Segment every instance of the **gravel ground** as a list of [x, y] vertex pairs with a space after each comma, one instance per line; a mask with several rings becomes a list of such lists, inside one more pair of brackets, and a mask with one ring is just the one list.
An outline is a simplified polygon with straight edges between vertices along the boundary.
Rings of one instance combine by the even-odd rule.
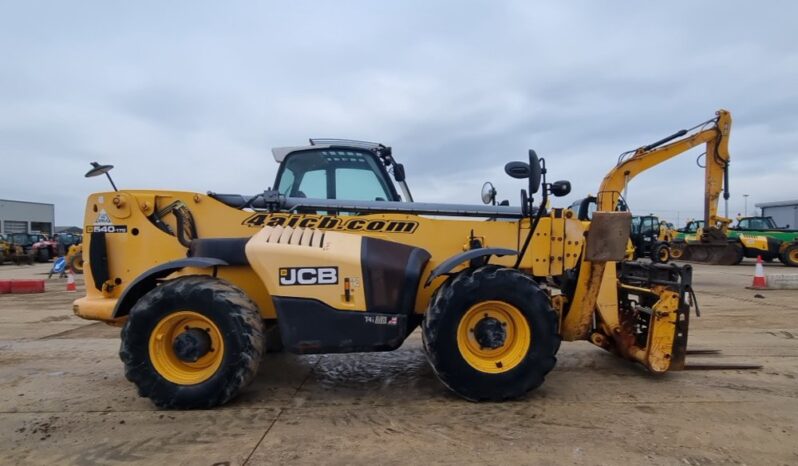
[[[518, 402], [473, 404], [459, 399], [447, 392], [435, 379], [424, 358], [419, 334], [412, 335], [400, 350], [388, 353], [312, 356], [268, 354], [254, 383], [229, 405], [211, 411], [158, 411], [125, 380], [117, 353], [119, 329], [73, 317], [70, 302], [82, 292], [84, 283], [78, 279], [78, 293], [66, 293], [64, 279], [50, 279], [43, 295], [0, 295], [0, 464], [167, 463], [171, 464], [352, 463], [409, 464], [425, 463], [560, 464], [798, 464], [798, 291], [748, 291], [754, 266], [749, 262], [739, 266], [695, 266], [695, 281], [703, 317], [691, 322], [690, 347], [722, 349], [722, 356], [693, 361], [758, 363], [763, 370], [686, 371], [655, 377], [584, 342], [563, 344], [558, 364], [542, 387]], [[45, 278], [50, 265], [0, 266], [0, 278]], [[781, 273], [792, 271], [777, 264], [766, 264], [766, 271]]]

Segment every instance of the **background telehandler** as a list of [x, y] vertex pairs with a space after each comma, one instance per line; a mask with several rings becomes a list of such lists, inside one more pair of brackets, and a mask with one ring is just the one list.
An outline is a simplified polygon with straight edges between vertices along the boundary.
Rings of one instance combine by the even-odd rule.
[[[428, 361], [443, 384], [468, 400], [501, 400], [518, 397], [540, 385], [555, 364], [560, 341], [585, 340], [658, 373], [685, 368], [691, 294], [691, 266], [622, 263], [630, 229], [630, 213], [614, 211], [624, 184], [641, 171], [669, 158], [658, 151], [639, 153], [623, 161], [607, 174], [598, 193], [598, 208], [589, 222], [580, 221], [570, 209], [545, 209], [549, 196], [563, 196], [571, 190], [568, 181], [546, 182], [546, 164], [531, 150], [527, 162], [509, 162], [504, 169], [509, 176], [527, 181], [519, 206], [412, 203], [403, 170], [384, 145], [318, 139], [309, 146], [273, 150], [279, 166], [274, 188], [254, 196], [151, 190], [123, 190], [91, 194], [86, 204], [84, 252], [87, 295], [73, 303], [76, 315], [122, 326], [120, 354], [127, 378], [158, 406], [185, 408], [211, 407], [231, 400], [255, 375], [269, 337], [277, 328], [286, 350], [300, 354], [394, 350], [420, 325]], [[728, 137], [729, 114], [721, 111], [712, 122], [719, 139]], [[107, 174], [112, 167], [96, 164], [86, 176]], [[540, 193], [541, 203], [535, 204], [532, 196]]]
[[630, 238], [633, 248], [631, 260], [646, 257], [657, 263], [667, 263], [671, 258], [670, 244], [672, 240], [672, 234], [666, 223], [654, 215], [632, 216]]
[[[727, 240], [734, 248], [734, 264], [738, 264], [745, 258], [754, 258], [761, 256], [765, 262], [778, 259], [785, 265], [794, 267], [798, 266], [798, 231], [777, 227], [771, 217], [741, 217], [735, 226], [730, 226], [725, 229]], [[697, 243], [699, 232], [703, 229], [704, 222], [699, 220], [689, 220], [684, 228], [679, 229], [672, 246], [674, 259], [682, 259], [682, 249], [686, 243]]]

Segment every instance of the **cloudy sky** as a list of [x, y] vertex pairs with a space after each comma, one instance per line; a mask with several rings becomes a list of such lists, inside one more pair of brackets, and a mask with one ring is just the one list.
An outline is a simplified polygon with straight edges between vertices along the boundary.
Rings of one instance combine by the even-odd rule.
[[[302, 144], [310, 137], [337, 137], [379, 141], [392, 146], [405, 167], [417, 201], [478, 202], [482, 181], [492, 180], [503, 197], [516, 204], [521, 183], [503, 174], [505, 161], [525, 158], [528, 147], [547, 158], [551, 179], [571, 179], [575, 192], [558, 205], [593, 192], [621, 153], [712, 117], [718, 108], [728, 108], [734, 115], [730, 213], [743, 211], [743, 194], [749, 194], [749, 214], [755, 202], [798, 199], [798, 2], [640, 2], [416, 1], [388, 2], [145, 2], [30, 2], [0, 0], [0, 198], [55, 202], [57, 225], [81, 224], [85, 195], [108, 187], [102, 178], [82, 178], [92, 160], [116, 165], [113, 173], [119, 187], [254, 193], [272, 185], [276, 169], [270, 147]], [[637, 213], [655, 212], [674, 221], [701, 214], [703, 177], [695, 162], [698, 151], [673, 160], [634, 180], [629, 189], [630, 204]]]

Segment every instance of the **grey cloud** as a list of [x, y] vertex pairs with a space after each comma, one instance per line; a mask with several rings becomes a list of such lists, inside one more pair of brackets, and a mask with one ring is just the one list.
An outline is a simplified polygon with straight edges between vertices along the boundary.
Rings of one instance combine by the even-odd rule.
[[[88, 161], [99, 160], [117, 164], [116, 176], [121, 186], [256, 192], [271, 184], [276, 168], [268, 151], [271, 146], [300, 144], [310, 137], [362, 138], [390, 143], [404, 163], [418, 199], [476, 202], [482, 181], [491, 178], [505, 197], [516, 203], [519, 183], [502, 175], [504, 161], [523, 158], [530, 147], [549, 159], [552, 178], [571, 178], [575, 196], [593, 191], [621, 153], [708, 118], [720, 107], [731, 109], [736, 120], [732, 137], [734, 211], [746, 192], [752, 202], [798, 197], [792, 180], [798, 175], [796, 117], [798, 105], [798, 37], [793, 24], [798, 8], [793, 2], [776, 2], [767, 7], [749, 2], [596, 3], [587, 1], [545, 5], [526, 1], [437, 3], [417, 1], [385, 4], [368, 2], [217, 3], [212, 2], [60, 3], [5, 3], [0, 14], [0, 157], [12, 172], [25, 171], [33, 160], [49, 178], [44, 188], [20, 178], [5, 179], [0, 186], [1, 197], [56, 201], [58, 223], [80, 224], [85, 194], [105, 187], [101, 180], [81, 178]], [[630, 195], [642, 211], [700, 211], [701, 171], [695, 165], [695, 153], [670, 162], [632, 183]]]

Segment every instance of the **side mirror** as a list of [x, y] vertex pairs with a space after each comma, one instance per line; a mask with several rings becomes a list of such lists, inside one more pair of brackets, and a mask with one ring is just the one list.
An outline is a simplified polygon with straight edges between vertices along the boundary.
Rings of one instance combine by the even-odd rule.
[[518, 161], [514, 161], [512, 162], [508, 162], [504, 167], [506, 174], [513, 178], [520, 179], [526, 179], [530, 177], [531, 171], [530, 167], [527, 163]]
[[561, 181], [556, 181], [550, 185], [550, 191], [553, 196], [557, 197], [561, 197], [566, 195], [571, 192], [571, 182], [564, 180], [559, 180]]
[[529, 149], [529, 163], [517, 161], [510, 162], [505, 165], [505, 171], [510, 177], [518, 179], [529, 179], [529, 195], [537, 193], [540, 187], [543, 170], [540, 160], [534, 150]]
[[114, 190], [114, 191], [118, 191], [118, 190], [110, 175], [109, 171], [115, 167], [112, 165], [102, 165], [97, 162], [91, 162], [92, 169], [89, 170], [85, 175], [85, 177], [95, 177], [100, 175], [105, 174], [108, 179]]
[[530, 149], [529, 152], [530, 181], [529, 186], [530, 190], [530, 194], [534, 194], [538, 192], [541, 182], [541, 178], [543, 171], [540, 160], [534, 150]]
[[481, 192], [481, 198], [483, 203], [487, 205], [490, 204], [495, 204], [495, 200], [497, 192], [494, 186], [489, 182], [484, 182]]
[[394, 164], [394, 166], [393, 173], [395, 181], [400, 182], [406, 181], [405, 180], [405, 173], [404, 166], [401, 164]]
[[96, 162], [92, 162], [91, 164], [93, 168], [86, 173], [84, 177], [95, 177], [104, 174], [108, 173], [108, 172], [115, 167], [112, 165], [102, 165]]

